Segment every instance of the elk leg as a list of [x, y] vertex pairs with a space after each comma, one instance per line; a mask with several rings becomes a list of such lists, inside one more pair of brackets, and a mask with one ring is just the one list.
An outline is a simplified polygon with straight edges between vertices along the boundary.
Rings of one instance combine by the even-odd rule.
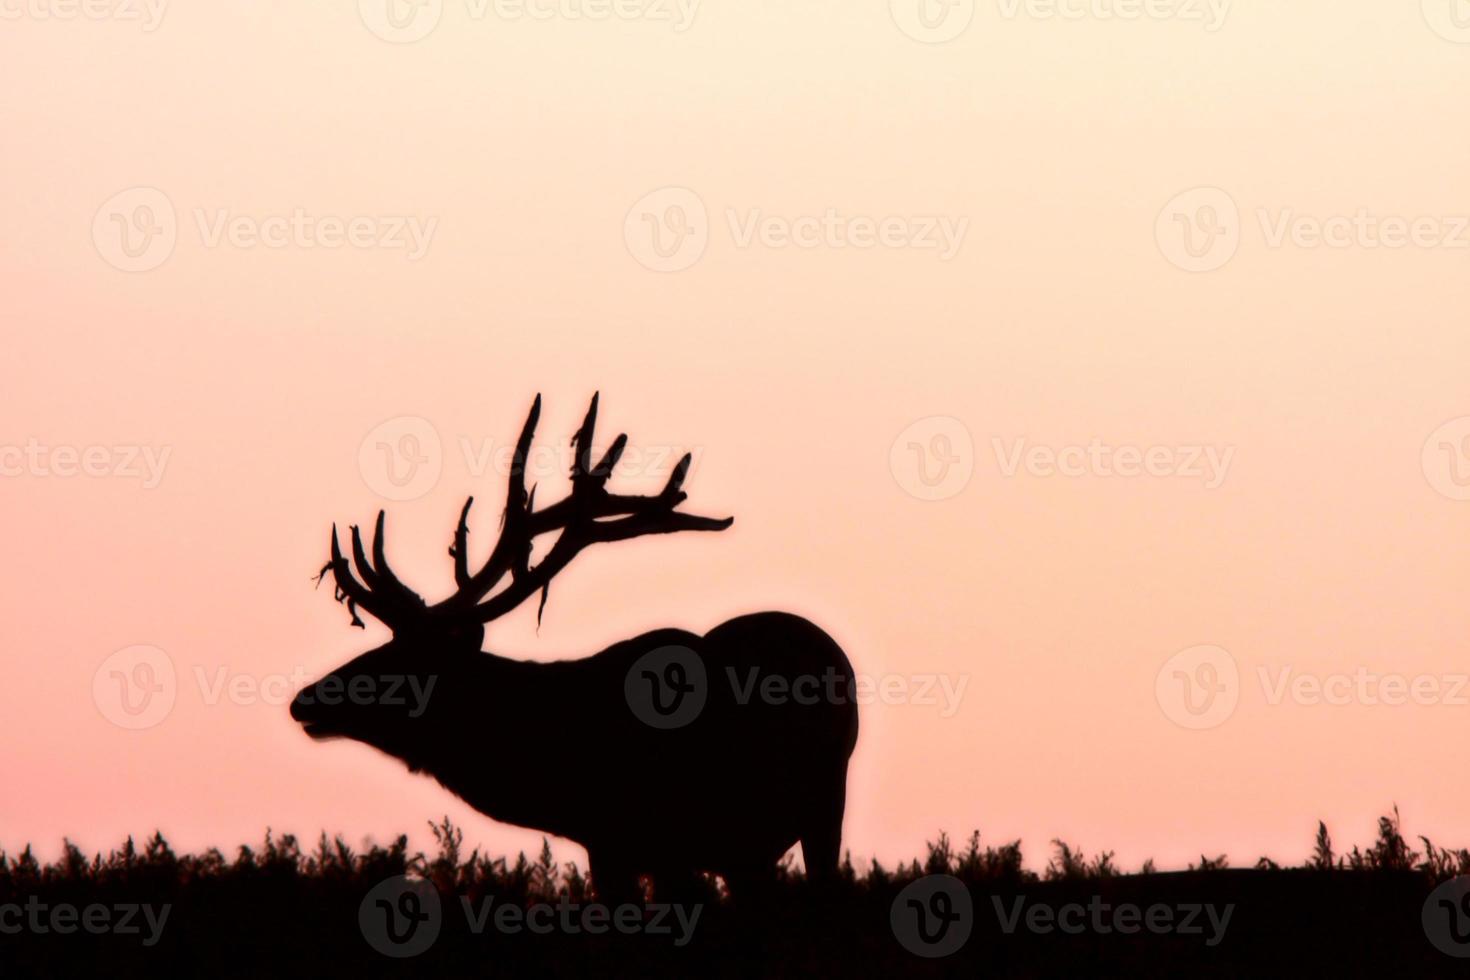
[[845, 808], [846, 766], [843, 765], [827, 794], [814, 801], [809, 810], [800, 837], [807, 879], [817, 885], [827, 886], [835, 882], [839, 865], [842, 825]]
[[633, 868], [632, 864], [622, 854], [601, 849], [589, 849], [589, 870], [594, 891], [600, 903], [611, 908], [624, 904], [643, 905], [644, 896], [638, 873]]

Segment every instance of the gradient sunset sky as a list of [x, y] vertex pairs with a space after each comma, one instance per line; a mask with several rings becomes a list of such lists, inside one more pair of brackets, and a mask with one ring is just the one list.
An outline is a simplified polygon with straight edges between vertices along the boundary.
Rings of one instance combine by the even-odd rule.
[[[862, 675], [963, 693], [864, 706], [844, 839], [856, 858], [908, 859], [939, 831], [1021, 841], [1035, 863], [1052, 837], [1168, 868], [1224, 851], [1238, 864], [1304, 858], [1320, 817], [1343, 845], [1371, 837], [1376, 816], [1399, 804], [1407, 832], [1470, 844], [1470, 797], [1455, 754], [1470, 728], [1470, 439], [1469, 4], [1444, 2], [971, 2], [672, 3], [635, 0], [600, 18], [568, 0], [120, 5], [69, 18], [61, 0], [0, 3], [0, 175], [7, 190], [0, 249], [0, 648], [3, 652], [0, 846], [106, 848], [159, 827], [180, 850], [257, 841], [264, 830], [387, 840], [447, 813], [492, 854], [540, 847], [540, 834], [501, 826], [364, 745], [311, 743], [286, 714], [288, 690], [374, 645], [314, 583], [332, 521], [365, 523], [386, 507], [396, 569], [433, 596], [450, 589], [449, 535], [467, 493], [484, 500], [476, 541], [488, 548], [503, 481], [493, 450], [512, 441], [537, 391], [549, 461], [600, 390], [603, 440], [625, 430], [640, 454], [618, 481], [625, 491], [656, 490], [678, 450], [695, 450], [690, 511], [737, 517], [729, 532], [646, 539], [586, 553], [558, 579], [539, 633], [529, 608], [490, 629], [487, 648], [532, 660], [582, 655], [659, 625], [703, 630], [742, 612], [776, 607], [805, 615], [833, 633]], [[161, 653], [173, 675], [173, 707], [134, 730], [107, 699], [109, 671]], [[1223, 707], [1192, 713], [1184, 683], [1213, 685]], [[1303, 674], [1348, 695], [1332, 705], [1290, 686]], [[1397, 676], [1420, 693], [1398, 699], [1361, 675]], [[485, 767], [534, 745], [485, 744]]]

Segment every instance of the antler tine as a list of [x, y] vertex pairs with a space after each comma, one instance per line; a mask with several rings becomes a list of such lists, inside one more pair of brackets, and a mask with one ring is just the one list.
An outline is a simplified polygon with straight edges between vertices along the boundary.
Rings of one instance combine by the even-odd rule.
[[464, 504], [449, 552], [454, 560], [454, 575], [457, 587], [461, 589], [465, 588], [471, 583], [471, 575], [468, 569], [467, 545], [468, 531], [467, 517], [474, 500], [473, 496], [469, 496]]
[[575, 451], [571, 475], [574, 481], [591, 476], [591, 459], [592, 443], [596, 422], [600, 393], [594, 393], [582, 425], [572, 438], [572, 445]]
[[365, 625], [358, 615], [356, 608], [360, 605], [377, 616], [371, 596], [368, 590], [354, 578], [340, 548], [337, 528], [334, 522], [332, 529], [330, 544], [330, 559], [318, 577], [318, 581], [330, 570], [333, 575], [336, 600], [346, 602], [353, 626], [365, 629]]
[[[732, 525], [733, 518], [717, 519], [679, 513], [675, 510], [687, 497], [682, 489], [693, 460], [689, 453], [679, 461], [662, 491], [655, 496], [609, 494], [605, 487], [628, 446], [627, 434], [619, 434], [596, 464], [592, 463], [592, 448], [601, 395], [594, 394], [581, 424], [572, 437], [571, 495], [539, 511], [535, 507], [535, 488], [526, 489], [526, 467], [543, 402], [537, 394], [515, 447], [509, 477], [501, 534], [484, 566], [471, 574], [467, 560], [468, 514], [472, 500], [467, 500], [449, 550], [454, 559], [457, 593], [432, 608], [432, 612], [454, 617], [466, 615], [483, 624], [505, 614], [539, 590], [545, 598], [551, 579], [589, 544], [681, 531], [720, 531]], [[561, 531], [549, 552], [533, 567], [530, 562], [533, 542], [539, 535]], [[509, 572], [511, 583], [486, 600]], [[381, 565], [372, 572], [382, 574]]]
[[455, 562], [456, 593], [434, 607], [435, 611], [448, 612], [467, 610], [482, 598], [516, 565], [524, 566], [529, 558], [532, 537], [529, 519], [534, 492], [528, 494], [525, 484], [525, 472], [542, 405], [541, 396], [537, 394], [516, 443], [511, 463], [501, 535], [484, 565], [472, 574], [469, 569], [467, 549], [468, 535], [467, 517], [474, 498], [467, 499], [450, 550]]
[[380, 583], [376, 571], [367, 558], [361, 536], [360, 529], [357, 525], [351, 525], [350, 530], [353, 562], [358, 576], [369, 591], [376, 590]]
[[597, 465], [593, 468], [592, 473], [600, 478], [604, 483], [610, 477], [613, 469], [620, 460], [625, 451], [627, 443], [627, 434], [620, 434], [614, 441]]
[[425, 607], [422, 598], [400, 581], [387, 562], [384, 550], [384, 512], [380, 510], [376, 521], [373, 545], [373, 560], [369, 560], [362, 538], [361, 529], [355, 525], [351, 526], [351, 563], [343, 556], [336, 524], [332, 528], [329, 562], [322, 568], [318, 581], [330, 571], [334, 578], [336, 598], [346, 603], [354, 626], [366, 628], [358, 613], [359, 607], [392, 628], [400, 621], [402, 614]]
[[372, 549], [373, 561], [373, 570], [376, 580], [371, 587], [376, 591], [383, 590], [389, 593], [388, 599], [412, 606], [424, 606], [424, 600], [413, 590], [404, 585], [388, 564], [385, 552], [385, 511], [380, 509], [376, 519]]
[[661, 495], [666, 498], [678, 497], [680, 502], [688, 497], [681, 489], [692, 464], [692, 453], [686, 453], [675, 467]]

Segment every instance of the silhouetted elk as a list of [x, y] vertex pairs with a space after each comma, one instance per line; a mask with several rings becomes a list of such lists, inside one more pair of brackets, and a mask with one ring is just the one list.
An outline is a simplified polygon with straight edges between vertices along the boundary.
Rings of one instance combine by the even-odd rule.
[[[583, 659], [546, 663], [516, 661], [482, 652], [483, 627], [540, 591], [539, 619], [552, 578], [589, 544], [683, 531], [721, 531], [734, 522], [678, 512], [691, 459], [682, 458], [662, 491], [653, 496], [610, 494], [605, 487], [628, 442], [621, 434], [594, 466], [591, 453], [598, 397], [574, 437], [570, 496], [539, 511], [525, 485], [525, 466], [541, 405], [538, 395], [514, 450], [501, 535], [483, 566], [472, 572], [467, 555], [469, 498], [450, 546], [457, 592], [432, 606], [401, 582], [386, 562], [380, 510], [369, 559], [358, 527], [351, 528], [351, 563], [342, 554], [335, 527], [327, 566], [356, 626], [363, 609], [392, 629], [393, 641], [352, 660], [297, 694], [290, 713], [314, 739], [345, 737], [366, 743], [428, 774], [491, 818], [572, 839], [587, 848], [594, 885], [605, 902], [636, 897], [640, 874], [678, 891], [701, 870], [722, 874], [736, 898], [771, 882], [781, 856], [800, 839], [808, 874], [819, 881], [836, 873], [849, 759], [857, 737], [856, 681], [846, 655], [828, 635], [804, 618], [775, 611], [737, 617], [700, 636], [673, 627], [645, 633]], [[539, 563], [530, 564], [534, 539], [561, 532]]]

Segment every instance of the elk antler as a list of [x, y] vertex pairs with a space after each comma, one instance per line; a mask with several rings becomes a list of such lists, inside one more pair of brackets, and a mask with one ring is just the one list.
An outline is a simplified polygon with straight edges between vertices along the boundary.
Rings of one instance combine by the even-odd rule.
[[[449, 551], [454, 561], [455, 594], [431, 607], [399, 580], [388, 565], [383, 550], [383, 512], [378, 515], [371, 562], [364, 553], [359, 529], [352, 527], [353, 565], [342, 557], [334, 525], [331, 558], [318, 578], [332, 571], [339, 600], [347, 602], [354, 626], [363, 626], [356, 610], [361, 607], [392, 628], [417, 618], [485, 624], [511, 611], [537, 591], [542, 593], [537, 622], [545, 606], [551, 579], [585, 548], [594, 543], [624, 540], [644, 535], [692, 531], [718, 531], [730, 527], [734, 518], [713, 519], [676, 511], [688, 497], [682, 488], [693, 458], [688, 453], [679, 461], [662, 491], [655, 495], [610, 494], [605, 487], [627, 444], [627, 435], [620, 434], [595, 466], [590, 463], [599, 399], [595, 393], [583, 423], [573, 438], [572, 490], [568, 497], [539, 511], [535, 509], [535, 490], [525, 488], [525, 467], [542, 405], [537, 395], [513, 453], [501, 534], [486, 562], [472, 574], [467, 560], [468, 518], [474, 497], [466, 499]], [[561, 533], [541, 562], [529, 564], [534, 538], [556, 531]], [[510, 574], [510, 583], [494, 595], [489, 594]]]

